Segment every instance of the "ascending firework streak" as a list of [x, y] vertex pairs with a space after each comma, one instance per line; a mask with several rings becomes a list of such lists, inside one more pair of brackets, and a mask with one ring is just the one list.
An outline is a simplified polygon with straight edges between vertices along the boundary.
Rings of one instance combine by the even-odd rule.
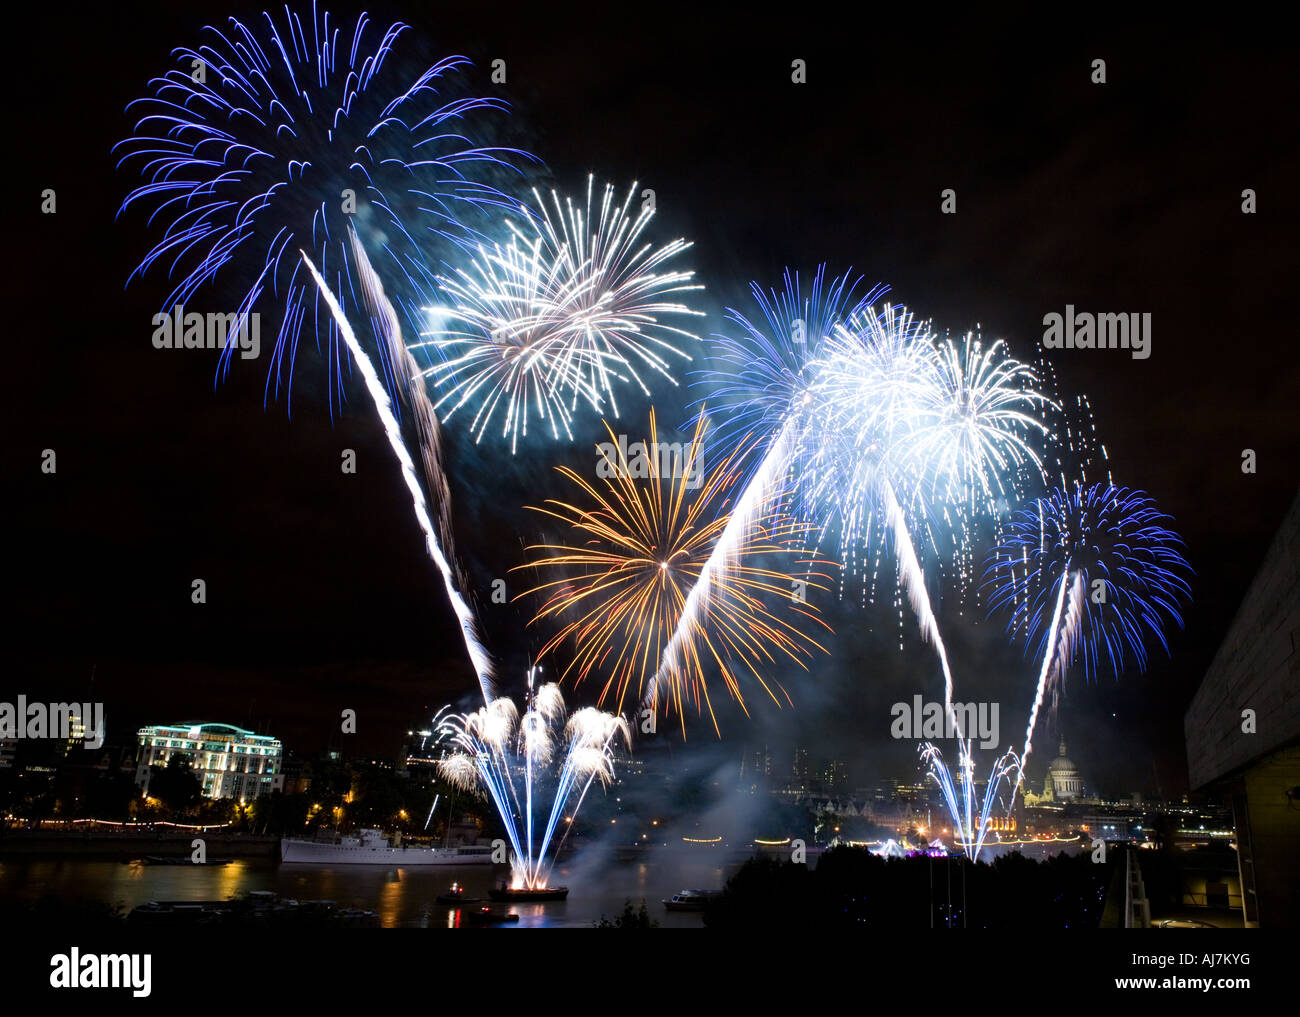
[[[1083, 588], [1082, 577], [1077, 575], [1071, 585], [1069, 571], [1064, 571], [1061, 577], [1053, 615], [1051, 631], [1058, 634], [1056, 638], [1050, 641], [1048, 650], [1043, 657], [1025, 734], [1024, 744], [1020, 757], [1012, 799], [1014, 804], [1014, 790], [1021, 786], [1024, 765], [1032, 750], [1032, 738], [1043, 699], [1053, 675], [1062, 675], [1072, 650], [1080, 611], [1080, 600]], [[1061, 626], [1062, 610], [1065, 604], [1067, 587], [1071, 587], [1070, 605], [1065, 626]]]
[[734, 581], [741, 553], [752, 540], [753, 529], [764, 514], [788, 468], [793, 422], [787, 422], [750, 479], [727, 519], [726, 524], [691, 588], [671, 637], [663, 652], [657, 671], [650, 681], [641, 705], [658, 713], [660, 688], [685, 667], [683, 655], [686, 645], [702, 631], [716, 590]]
[[[447, 731], [444, 721], [449, 710], [449, 706], [443, 706], [434, 716], [429, 731], [422, 732], [421, 752], [427, 751], [429, 738], [433, 737], [435, 746], [445, 741]], [[440, 800], [440, 793], [435, 795], [424, 825], [424, 830], [427, 831], [437, 806]], [[446, 753], [445, 747], [440, 756], [445, 757]]]
[[750, 288], [767, 324], [757, 326], [738, 310], [728, 308], [728, 319], [742, 330], [740, 338], [717, 335], [717, 358], [725, 366], [700, 372], [704, 385], [717, 388], [730, 415], [730, 430], [720, 432], [714, 442], [726, 450], [745, 446], [753, 430], [768, 435], [761, 459], [746, 480], [744, 488], [693, 587], [641, 705], [656, 710], [660, 688], [683, 668], [683, 654], [702, 627], [716, 588], [729, 581], [752, 528], [785, 489], [787, 476], [811, 425], [809, 387], [813, 379], [807, 365], [830, 331], [846, 316], [864, 308], [885, 289], [878, 286], [862, 297], [853, 296], [860, 280], [850, 281], [850, 273], [835, 278], [826, 288], [824, 264], [815, 273], [809, 296], [803, 297], [798, 274], [785, 271], [783, 294], [767, 293], [755, 282]]
[[[336, 321], [340, 334], [360, 371], [400, 466], [403, 478], [411, 495], [416, 518], [425, 537], [428, 553], [441, 572], [448, 597], [459, 622], [468, 655], [478, 677], [485, 702], [492, 697], [493, 665], [477, 634], [477, 624], [472, 610], [458, 589], [454, 569], [444, 552], [428, 511], [426, 499], [410, 455], [403, 441], [400, 426], [393, 413], [391, 400], [369, 357], [359, 343], [337, 300], [306, 253], [299, 252]], [[426, 446], [426, 466], [432, 461], [432, 455]], [[382, 298], [382, 287], [372, 294], [377, 299]], [[395, 314], [388, 323], [390, 328], [396, 326]], [[400, 343], [399, 333], [392, 341]], [[359, 244], [354, 249], [361, 252]]]
[[434, 318], [460, 322], [458, 327], [435, 328], [420, 335], [439, 352], [439, 362], [426, 371], [444, 391], [436, 406], [445, 421], [470, 401], [479, 402], [469, 427], [477, 442], [499, 409], [502, 413], [502, 436], [510, 436], [512, 452], [526, 431], [530, 412], [547, 421], [552, 437], [571, 436], [570, 421], [579, 401], [599, 411], [608, 398], [613, 416], [618, 417], [617, 382], [630, 381], [649, 394], [640, 372], [647, 369], [674, 383], [669, 357], [691, 358], [673, 344], [678, 337], [698, 341], [697, 335], [662, 322], [664, 314], [703, 316], [675, 299], [676, 294], [701, 290], [690, 271], [661, 271], [664, 265], [692, 246], [681, 238], [656, 248], [641, 238], [654, 213], [645, 205], [634, 220], [628, 214], [637, 187], [634, 183], [621, 207], [615, 201], [613, 188], [607, 185], [594, 218], [592, 208], [594, 178], [589, 178], [585, 213], [569, 199], [563, 206], [553, 191], [550, 207], [535, 190], [541, 220], [527, 219], [525, 227], [507, 219], [511, 235], [506, 243], [480, 248], [468, 267], [438, 278], [445, 306], [426, 308]]
[[[536, 890], [547, 886], [554, 859], [548, 857], [560, 821], [564, 817], [569, 829], [593, 783], [608, 784], [614, 777], [614, 745], [620, 736], [625, 747], [630, 744], [630, 730], [623, 718], [588, 707], [567, 717], [559, 686], [550, 683], [533, 689], [534, 670], [530, 670], [528, 699], [522, 719], [513, 701], [498, 698], [473, 713], [450, 717], [444, 722], [450, 741], [458, 750], [438, 762], [439, 773], [457, 788], [486, 794], [498, 812], [510, 842], [513, 886]], [[550, 807], [540, 831], [534, 827], [534, 794], [552, 777], [554, 781]], [[577, 792], [577, 800], [567, 817], [563, 814]], [[563, 844], [563, 835], [554, 854]]]
[[945, 711], [949, 724], [957, 725], [953, 701], [954, 684], [945, 648], [926, 587], [924, 572], [919, 562], [906, 521], [891, 484], [886, 480], [882, 485], [882, 494], [885, 503], [886, 521], [894, 536], [894, 548], [900, 574], [908, 593], [911, 606], [916, 617], [923, 637], [933, 645], [940, 662], [944, 679]]

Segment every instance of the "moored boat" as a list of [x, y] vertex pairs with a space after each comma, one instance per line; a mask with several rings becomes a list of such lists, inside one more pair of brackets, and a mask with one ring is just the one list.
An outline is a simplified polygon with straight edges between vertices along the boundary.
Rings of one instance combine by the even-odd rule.
[[702, 911], [710, 900], [717, 896], [716, 893], [700, 890], [681, 890], [670, 898], [661, 901], [668, 911]]
[[349, 864], [415, 866], [492, 864], [492, 848], [488, 845], [474, 845], [443, 848], [394, 847], [379, 829], [363, 829], [355, 836], [341, 837], [333, 841], [285, 838], [281, 841], [281, 862], [326, 865]]
[[435, 898], [436, 902], [440, 904], [457, 905], [477, 903], [480, 899], [465, 896], [464, 888], [458, 883], [452, 883], [449, 889]]

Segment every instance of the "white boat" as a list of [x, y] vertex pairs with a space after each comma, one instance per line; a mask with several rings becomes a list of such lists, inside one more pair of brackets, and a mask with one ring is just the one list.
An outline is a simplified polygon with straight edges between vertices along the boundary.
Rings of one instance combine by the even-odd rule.
[[670, 898], [660, 901], [668, 911], [703, 911], [710, 900], [717, 897], [718, 893], [701, 890], [687, 890], [679, 891]]
[[440, 848], [394, 847], [379, 829], [361, 829], [356, 836], [342, 836], [333, 841], [286, 838], [281, 839], [281, 862], [326, 865], [346, 864], [416, 866], [491, 864], [493, 848], [488, 844]]

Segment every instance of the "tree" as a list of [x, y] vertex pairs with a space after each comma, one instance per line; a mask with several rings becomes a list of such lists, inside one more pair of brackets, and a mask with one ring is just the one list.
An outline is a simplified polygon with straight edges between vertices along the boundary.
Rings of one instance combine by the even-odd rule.
[[594, 923], [594, 927], [605, 929], [646, 929], [658, 927], [659, 923], [650, 916], [644, 897], [640, 902], [639, 908], [634, 909], [631, 900], [627, 899], [622, 913], [613, 920], [606, 919], [603, 915], [599, 922]]
[[150, 767], [149, 796], [160, 800], [176, 816], [198, 804], [202, 797], [202, 786], [192, 770], [190, 757], [177, 753], [171, 756], [166, 768]]

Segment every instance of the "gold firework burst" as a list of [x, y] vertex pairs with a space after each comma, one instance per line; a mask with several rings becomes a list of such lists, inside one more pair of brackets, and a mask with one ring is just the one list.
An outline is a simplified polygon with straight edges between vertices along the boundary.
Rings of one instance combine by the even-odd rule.
[[[792, 701], [779, 681], [769, 675], [773, 665], [787, 658], [802, 668], [820, 645], [795, 623], [810, 623], [830, 631], [803, 594], [809, 589], [826, 589], [827, 576], [812, 567], [828, 563], [798, 546], [805, 527], [786, 516], [776, 496], [745, 525], [727, 529], [735, 499], [740, 497], [742, 449], [735, 449], [706, 474], [700, 457], [706, 421], [702, 412], [690, 443], [660, 443], [652, 408], [649, 442], [629, 444], [605, 424], [611, 440], [598, 446], [597, 481], [593, 483], [566, 466], [558, 469], [580, 490], [582, 504], [552, 499], [533, 509], [565, 524], [572, 536], [571, 543], [530, 545], [531, 560], [521, 567], [558, 575], [519, 595], [545, 597], [530, 624], [554, 620], [564, 623], [538, 655], [556, 654], [571, 641], [574, 650], [560, 674], [578, 683], [594, 677], [602, 683], [600, 703], [613, 696], [619, 710], [629, 693], [642, 694], [648, 681], [659, 678], [652, 697], [671, 714], [674, 705], [683, 721], [686, 703], [708, 713], [717, 731], [710, 680], [715, 673], [744, 710], [739, 675], [748, 671], [774, 701]], [[783, 556], [790, 568], [775, 568], [771, 557]]]

